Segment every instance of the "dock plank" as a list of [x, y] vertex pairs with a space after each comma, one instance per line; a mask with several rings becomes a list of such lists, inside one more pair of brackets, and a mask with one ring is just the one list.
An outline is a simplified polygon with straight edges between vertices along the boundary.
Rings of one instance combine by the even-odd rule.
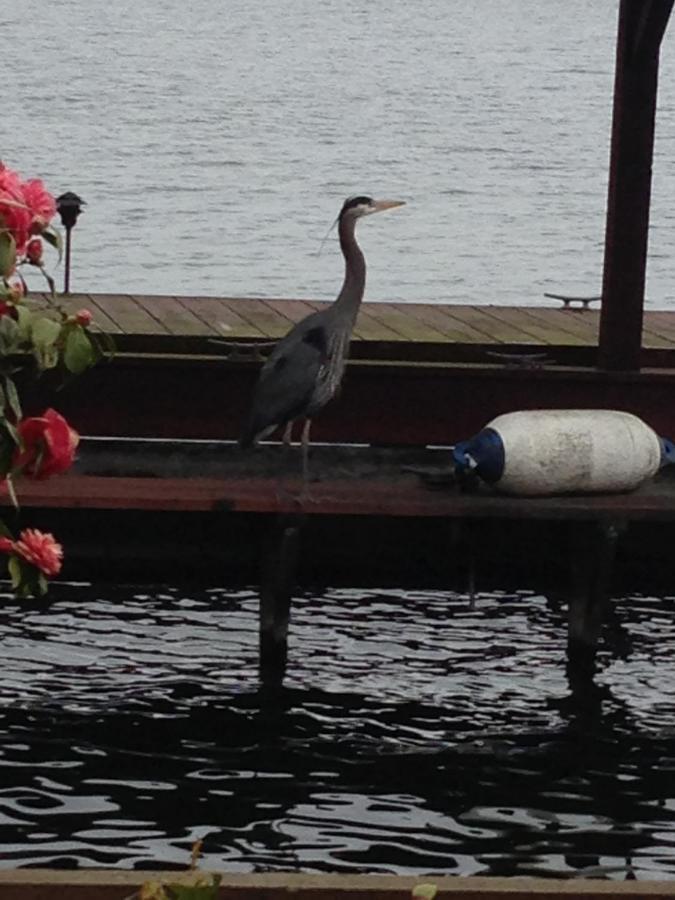
[[597, 344], [599, 325], [599, 313], [594, 310], [583, 310], [575, 308], [566, 309], [560, 308], [544, 308], [536, 306], [526, 307], [528, 316], [554, 328], [565, 334], [578, 338], [589, 345]]
[[500, 322], [508, 323], [520, 329], [542, 344], [549, 346], [571, 345], [582, 346], [588, 345], [589, 341], [581, 335], [561, 329], [557, 323], [547, 318], [543, 320], [529, 314], [527, 308], [505, 307], [490, 307], [489, 314], [499, 319]]
[[485, 344], [487, 336], [482, 332], [459, 320], [453, 316], [451, 308], [438, 304], [410, 304], [410, 315], [416, 316], [442, 333], [449, 343]]
[[[353, 334], [355, 339], [374, 343], [403, 340], [402, 336], [373, 317], [370, 312], [370, 308], [371, 304], [365, 302], [360, 308]], [[326, 308], [328, 304], [323, 301], [310, 301], [309, 304], [313, 309], [319, 311]]]
[[[328, 301], [306, 300], [300, 301], [275, 299], [266, 301], [268, 305], [279, 312], [291, 317], [291, 322], [295, 324], [313, 312], [325, 310], [329, 305]], [[380, 327], [364, 310], [362, 305], [352, 336], [357, 340], [376, 342], [387, 340], [400, 340], [400, 335], [384, 327]]]
[[[599, 311], [570, 309], [553, 306], [514, 306], [411, 303], [387, 303], [365, 302], [360, 309], [354, 333], [355, 355], [361, 358], [386, 359], [481, 361], [483, 352], [491, 347], [500, 350], [510, 345], [543, 350], [552, 346], [560, 347], [559, 363], [593, 364], [592, 354], [598, 342]], [[330, 301], [306, 299], [204, 297], [98, 294], [58, 295], [57, 302], [69, 315], [89, 307], [99, 328], [117, 338], [119, 348], [127, 351], [151, 353], [213, 353], [212, 337], [219, 336], [242, 342], [280, 339], [294, 324], [317, 309], [326, 309]], [[675, 359], [675, 311], [647, 310], [644, 317], [643, 347], [648, 354], [644, 363], [669, 367]]]
[[182, 303], [189, 303], [189, 308], [204, 322], [215, 330], [218, 335], [235, 340], [258, 340], [265, 337], [264, 333], [239, 313], [236, 306], [221, 298], [206, 296], [181, 298]]
[[376, 321], [400, 334], [406, 341], [419, 342], [446, 343], [448, 338], [441, 332], [425, 321], [413, 315], [404, 308], [406, 304], [400, 304], [373, 302], [368, 305], [368, 314]]
[[184, 306], [176, 297], [165, 295], [133, 295], [134, 299], [149, 313], [163, 324], [170, 334], [176, 336], [215, 336], [217, 333], [214, 328], [203, 321], [190, 309]]
[[[566, 309], [560, 308], [553, 308], [527, 307], [527, 313], [543, 321], [554, 324], [563, 331], [579, 336], [589, 345], [597, 345], [598, 340], [600, 316], [599, 310], [587, 310], [575, 307]], [[670, 337], [662, 335], [659, 331], [656, 322], [651, 315], [646, 314], [644, 318], [643, 337], [643, 344], [645, 348], [661, 349], [675, 349], [675, 330]], [[672, 313], [666, 315], [672, 318]]]
[[666, 342], [672, 347], [675, 343], [675, 314], [668, 311], [646, 311], [644, 317], [644, 342], [646, 346], [661, 346], [661, 344], [655, 344], [655, 340]]
[[[602, 879], [598, 878], [553, 878], [481, 876], [432, 875], [424, 879], [433, 882], [443, 900], [571, 900], [672, 900], [675, 896], [675, 884], [671, 881]], [[300, 900], [406, 900], [420, 883], [420, 876], [382, 874], [265, 872], [261, 873], [241, 873], [225, 872], [218, 893], [219, 900], [285, 900], [290, 897]], [[173, 883], [176, 879], [176, 871], [103, 869], [42, 869], [26, 868], [0, 870], [0, 894], [4, 900], [116, 900], [122, 897], [137, 896], [144, 882]]]
[[310, 302], [304, 300], [271, 298], [266, 300], [267, 305], [288, 318], [293, 323], [297, 323], [315, 310]]
[[270, 305], [267, 301], [253, 298], [245, 298], [231, 305], [237, 312], [267, 337], [275, 340], [284, 336], [290, 329], [293, 323], [287, 316]]
[[132, 295], [113, 294], [96, 294], [96, 304], [116, 323], [123, 334], [157, 335], [165, 335], [169, 333], [168, 329], [153, 315], [137, 302]]
[[464, 323], [468, 324], [485, 334], [487, 342], [502, 344], [535, 345], [539, 342], [522, 327], [500, 318], [493, 310], [499, 310], [499, 307], [487, 306], [483, 307], [458, 305], [452, 308], [453, 317]]
[[[534, 519], [539, 520], [593, 520], [617, 517], [628, 520], [675, 521], [673, 485], [651, 485], [630, 494], [610, 494], [540, 497], [535, 498], [502, 496], [493, 493], [467, 494], [458, 490], [434, 491], [428, 489], [413, 475], [388, 478], [336, 478], [312, 484], [311, 493], [303, 498], [301, 477], [284, 478], [285, 491], [280, 491], [278, 476], [252, 476], [243, 472], [239, 475], [220, 477], [166, 477], [89, 475], [70, 473], [49, 481], [22, 482], [17, 493], [22, 506], [73, 509], [113, 509], [192, 512], [223, 511], [246, 513], [304, 513], [312, 515], [341, 515], [410, 517]], [[11, 500], [0, 497], [0, 505], [8, 506]]]
[[[73, 315], [84, 308], [89, 309], [93, 316], [94, 326], [96, 330], [105, 332], [109, 334], [119, 334], [123, 331], [118, 324], [110, 317], [96, 300], [102, 295], [93, 295], [81, 293], [74, 294], [58, 294], [56, 303], [69, 315]], [[53, 307], [46, 293], [31, 293], [29, 297], [42, 299], [46, 311]]]

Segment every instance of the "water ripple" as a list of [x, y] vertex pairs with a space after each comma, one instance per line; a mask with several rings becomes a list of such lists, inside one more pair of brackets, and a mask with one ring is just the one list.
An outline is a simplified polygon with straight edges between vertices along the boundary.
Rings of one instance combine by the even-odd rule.
[[117, 866], [184, 866], [193, 840], [204, 839], [205, 864], [235, 871], [284, 870], [483, 874], [581, 874], [675, 878], [674, 714], [675, 708], [675, 599], [634, 596], [615, 602], [595, 690], [572, 694], [564, 677], [564, 609], [538, 595], [498, 593], [469, 598], [451, 592], [332, 590], [294, 600], [288, 680], [282, 694], [260, 694], [256, 677], [257, 599], [249, 590], [182, 591], [177, 587], [143, 589], [56, 585], [48, 606], [22, 608], [6, 596], [0, 607], [0, 633], [5, 655], [0, 707], [0, 865]]

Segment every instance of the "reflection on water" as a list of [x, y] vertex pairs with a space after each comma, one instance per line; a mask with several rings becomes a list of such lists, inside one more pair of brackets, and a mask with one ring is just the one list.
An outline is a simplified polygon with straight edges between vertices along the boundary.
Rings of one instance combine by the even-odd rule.
[[257, 602], [251, 591], [195, 591], [56, 586], [49, 608], [20, 607], [7, 597], [0, 611], [0, 633], [4, 655], [0, 702], [0, 865], [163, 867], [185, 865], [194, 839], [204, 838], [205, 865], [239, 871], [274, 869], [474, 874], [598, 874], [616, 878], [675, 878], [675, 658], [675, 603], [673, 599], [631, 598], [617, 602], [595, 689], [571, 695], [564, 677], [564, 614], [538, 595], [480, 595], [474, 605], [461, 595], [440, 592], [332, 591], [296, 600], [293, 613], [289, 676], [282, 694], [266, 697], [257, 690]]

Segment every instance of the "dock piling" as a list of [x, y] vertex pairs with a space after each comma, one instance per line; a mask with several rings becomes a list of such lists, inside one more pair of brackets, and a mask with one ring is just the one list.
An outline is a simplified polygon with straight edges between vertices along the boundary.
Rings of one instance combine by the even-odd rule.
[[571, 522], [571, 582], [568, 599], [568, 623], [567, 668], [570, 681], [585, 680], [592, 678], [595, 672], [595, 659], [609, 595], [618, 539], [623, 527], [619, 521], [600, 521], [586, 524]]
[[293, 587], [299, 550], [301, 525], [300, 517], [283, 515], [275, 521], [266, 551], [263, 556], [260, 598], [259, 668], [261, 681], [264, 686], [279, 687], [282, 683], [286, 668], [288, 631]]

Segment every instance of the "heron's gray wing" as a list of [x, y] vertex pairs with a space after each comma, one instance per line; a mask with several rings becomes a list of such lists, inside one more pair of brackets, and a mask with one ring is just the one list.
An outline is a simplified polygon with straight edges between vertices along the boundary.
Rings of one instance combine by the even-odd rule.
[[261, 433], [273, 427], [279, 426], [303, 414], [310, 402], [322, 367], [326, 361], [328, 338], [322, 325], [309, 323], [310, 327], [296, 328], [281, 340], [263, 367], [254, 395], [251, 415], [242, 439], [244, 444], [254, 441]]

